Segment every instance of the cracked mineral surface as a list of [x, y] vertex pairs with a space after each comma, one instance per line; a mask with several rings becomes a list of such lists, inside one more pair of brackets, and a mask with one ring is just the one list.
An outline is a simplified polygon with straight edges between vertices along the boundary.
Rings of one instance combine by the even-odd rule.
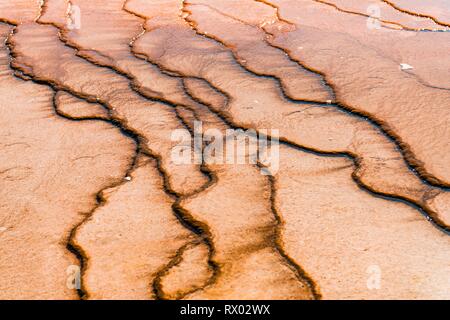
[[0, 0], [0, 299], [381, 299], [450, 299], [450, 0], [369, 0]]

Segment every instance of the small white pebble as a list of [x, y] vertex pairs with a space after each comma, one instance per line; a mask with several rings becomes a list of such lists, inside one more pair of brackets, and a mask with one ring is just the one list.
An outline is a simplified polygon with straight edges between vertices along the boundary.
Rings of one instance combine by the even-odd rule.
[[401, 70], [409, 70], [414, 68], [410, 65], [405, 63], [401, 63], [400, 66]]
[[128, 181], [131, 181], [131, 177], [130, 176], [126, 176], [124, 179]]
[[332, 102], [332, 100], [327, 100], [326, 102], [327, 104], [331, 104]]

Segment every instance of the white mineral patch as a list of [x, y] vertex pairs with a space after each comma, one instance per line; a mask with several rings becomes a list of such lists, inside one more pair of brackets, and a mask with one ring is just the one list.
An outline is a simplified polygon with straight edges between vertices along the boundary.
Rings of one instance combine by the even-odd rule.
[[400, 66], [401, 70], [409, 70], [414, 68], [410, 65], [405, 63], [401, 63]]

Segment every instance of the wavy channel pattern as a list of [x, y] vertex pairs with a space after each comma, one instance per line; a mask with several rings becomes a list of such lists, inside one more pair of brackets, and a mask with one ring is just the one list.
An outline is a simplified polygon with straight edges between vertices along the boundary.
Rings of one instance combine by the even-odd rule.
[[[0, 297], [8, 299], [434, 299], [449, 299], [450, 229], [450, 90], [449, 21], [447, 0], [436, 0], [428, 7], [417, 1], [265, 0], [44, 0], [3, 0], [0, 4], [0, 195]], [[379, 272], [379, 283], [373, 288], [372, 271]]]

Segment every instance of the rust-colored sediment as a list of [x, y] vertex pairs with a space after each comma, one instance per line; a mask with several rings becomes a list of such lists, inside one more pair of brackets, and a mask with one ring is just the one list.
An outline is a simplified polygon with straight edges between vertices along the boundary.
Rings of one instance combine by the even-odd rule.
[[[424, 5], [421, 1], [252, 0], [113, 0], [105, 2], [89, 0], [5, 0], [0, 3], [0, 194], [0, 298], [9, 299], [449, 299], [450, 229], [449, 111], [450, 95], [449, 58], [450, 16], [443, 0]], [[274, 138], [279, 131], [279, 157], [273, 153], [272, 164], [254, 158], [254, 152], [268, 151], [249, 138], [249, 146], [237, 146], [236, 152], [243, 154], [246, 163], [193, 161], [180, 164], [174, 161], [174, 132], [184, 131], [189, 151], [199, 150], [213, 158], [227, 157], [229, 150], [211, 152], [218, 142], [227, 143], [233, 137], [229, 129], [252, 130]], [[203, 134], [206, 143], [193, 146], [199, 133]]]

